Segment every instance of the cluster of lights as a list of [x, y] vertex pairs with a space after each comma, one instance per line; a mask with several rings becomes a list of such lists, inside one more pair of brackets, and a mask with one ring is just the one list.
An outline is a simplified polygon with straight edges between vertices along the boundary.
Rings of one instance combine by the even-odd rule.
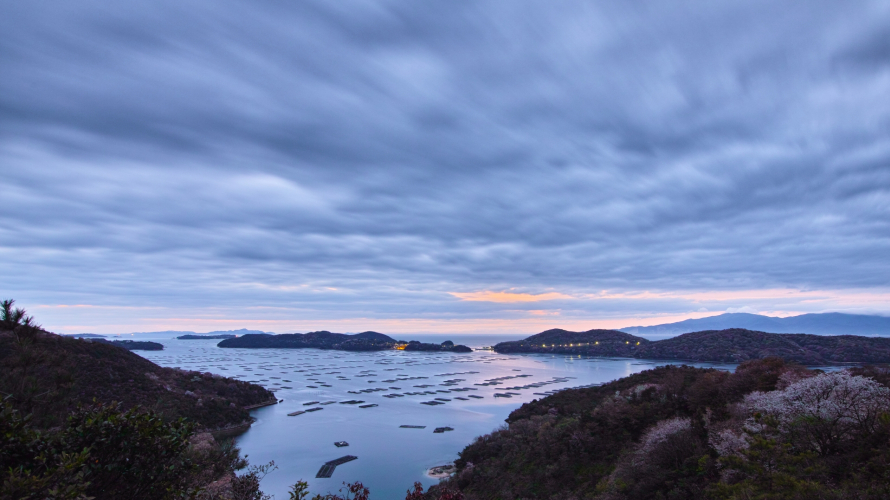
[[[572, 344], [564, 345], [566, 344], [560, 345], [552, 344], [548, 347], [563, 347], [588, 346], [591, 344], [589, 343], [579, 343], [577, 344]], [[542, 343], [542, 347], [546, 348], [549, 345], [543, 344]], [[598, 341], [593, 344], [598, 345], [599, 343]], [[636, 344], [636, 345], [640, 345], [640, 344], [639, 340]], [[629, 344], [629, 340], [624, 343]]]

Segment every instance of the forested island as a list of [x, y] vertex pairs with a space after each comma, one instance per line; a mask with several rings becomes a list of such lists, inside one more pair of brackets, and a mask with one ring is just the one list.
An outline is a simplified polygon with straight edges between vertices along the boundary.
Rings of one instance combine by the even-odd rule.
[[96, 338], [90, 338], [88, 341], [113, 345], [128, 350], [141, 350], [158, 351], [163, 350], [163, 346], [161, 343], [149, 341], [121, 340], [112, 340], [110, 341], [106, 339]]
[[222, 348], [313, 348], [355, 351], [372, 351], [392, 349], [397, 341], [386, 335], [380, 333], [369, 331], [357, 334], [348, 334], [334, 333], [327, 331], [318, 331], [301, 334], [297, 333], [289, 334], [248, 334], [235, 338], [223, 340], [217, 345]]
[[422, 343], [418, 341], [411, 341], [404, 345], [404, 351], [410, 351], [439, 352], [452, 352], [461, 353], [472, 352], [472, 349], [464, 345], [457, 345], [448, 339], [440, 344], [430, 343]]
[[499, 343], [493, 347], [498, 353], [549, 353], [631, 357], [645, 359], [736, 363], [753, 359], [761, 359], [772, 356], [807, 365], [822, 365], [842, 363], [890, 363], [890, 338], [847, 335], [829, 336], [802, 334], [776, 334], [740, 329], [715, 330], [690, 333], [664, 340], [652, 341], [616, 330], [592, 330], [584, 332], [576, 332], [554, 329], [517, 341]]
[[286, 348], [290, 349], [305, 348], [312, 348], [354, 351], [376, 351], [396, 349], [410, 351], [460, 352], [472, 352], [468, 346], [456, 345], [449, 340], [441, 344], [399, 341], [381, 333], [370, 331], [354, 334], [333, 333], [328, 331], [318, 331], [301, 334], [297, 333], [289, 334], [248, 334], [235, 338], [224, 340], [217, 345], [222, 348]]

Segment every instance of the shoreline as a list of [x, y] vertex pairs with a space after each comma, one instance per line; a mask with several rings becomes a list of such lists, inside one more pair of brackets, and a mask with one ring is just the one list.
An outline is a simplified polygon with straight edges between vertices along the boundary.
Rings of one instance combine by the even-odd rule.
[[456, 466], [453, 464], [448, 464], [444, 465], [440, 465], [431, 467], [425, 471], [425, 475], [430, 478], [435, 479], [441, 479], [448, 478], [456, 472]]

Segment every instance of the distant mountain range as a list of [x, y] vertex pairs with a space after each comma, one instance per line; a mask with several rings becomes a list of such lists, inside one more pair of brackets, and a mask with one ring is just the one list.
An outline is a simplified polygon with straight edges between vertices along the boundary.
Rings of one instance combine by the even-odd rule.
[[[218, 331], [213, 331], [204, 333], [200, 333], [192, 331], [175, 331], [171, 330], [165, 331], [135, 332], [118, 335], [174, 335], [178, 336], [191, 335], [212, 336], [227, 335], [241, 336], [247, 334], [274, 334], [274, 332], [268, 332], [257, 330], [251, 330], [243, 328], [238, 330]], [[87, 338], [96, 337], [112, 337], [118, 334], [114, 334], [100, 335], [84, 333], [85, 334], [65, 334], [74, 337], [83, 337]]]
[[662, 335], [677, 335], [700, 331], [738, 328], [773, 333], [803, 333], [819, 335], [862, 335], [866, 336], [885, 335], [890, 336], [890, 317], [870, 315], [858, 315], [838, 313], [807, 314], [783, 318], [744, 313], [727, 313], [706, 318], [685, 320], [680, 322], [651, 326], [637, 326], [618, 329], [620, 331], [635, 335], [657, 334]]

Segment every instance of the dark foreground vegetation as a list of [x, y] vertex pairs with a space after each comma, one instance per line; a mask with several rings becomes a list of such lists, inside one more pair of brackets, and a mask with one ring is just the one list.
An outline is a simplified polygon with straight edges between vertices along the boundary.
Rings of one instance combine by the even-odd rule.
[[734, 373], [683, 366], [659, 367], [594, 388], [567, 390], [522, 406], [510, 415], [507, 426], [481, 437], [461, 452], [456, 474], [442, 486], [459, 490], [469, 499], [536, 498], [586, 498], [606, 500], [637, 499], [890, 499], [890, 370], [871, 366], [827, 374], [775, 358], [742, 362]]
[[890, 363], [890, 338], [856, 336], [852, 335], [826, 336], [802, 334], [776, 334], [740, 329], [715, 330], [690, 333], [659, 341], [650, 341], [644, 338], [613, 330], [592, 330], [585, 332], [576, 332], [554, 329], [517, 341], [499, 343], [493, 347], [498, 353], [551, 353], [633, 357], [643, 359], [696, 361], [701, 362], [739, 362], [770, 357], [780, 357], [788, 361], [809, 365], [824, 365], [840, 363]]
[[194, 425], [184, 420], [170, 421], [157, 413], [136, 408], [124, 412], [119, 405], [94, 404], [76, 409], [69, 414], [62, 425], [48, 430], [35, 427], [29, 416], [14, 410], [4, 402], [0, 407], [0, 496], [4, 500], [35, 499], [111, 499], [154, 500], [158, 499], [251, 500], [263, 498], [258, 482], [275, 464], [251, 468], [239, 477], [234, 473], [248, 465], [230, 441], [217, 442], [210, 433], [196, 433]]

